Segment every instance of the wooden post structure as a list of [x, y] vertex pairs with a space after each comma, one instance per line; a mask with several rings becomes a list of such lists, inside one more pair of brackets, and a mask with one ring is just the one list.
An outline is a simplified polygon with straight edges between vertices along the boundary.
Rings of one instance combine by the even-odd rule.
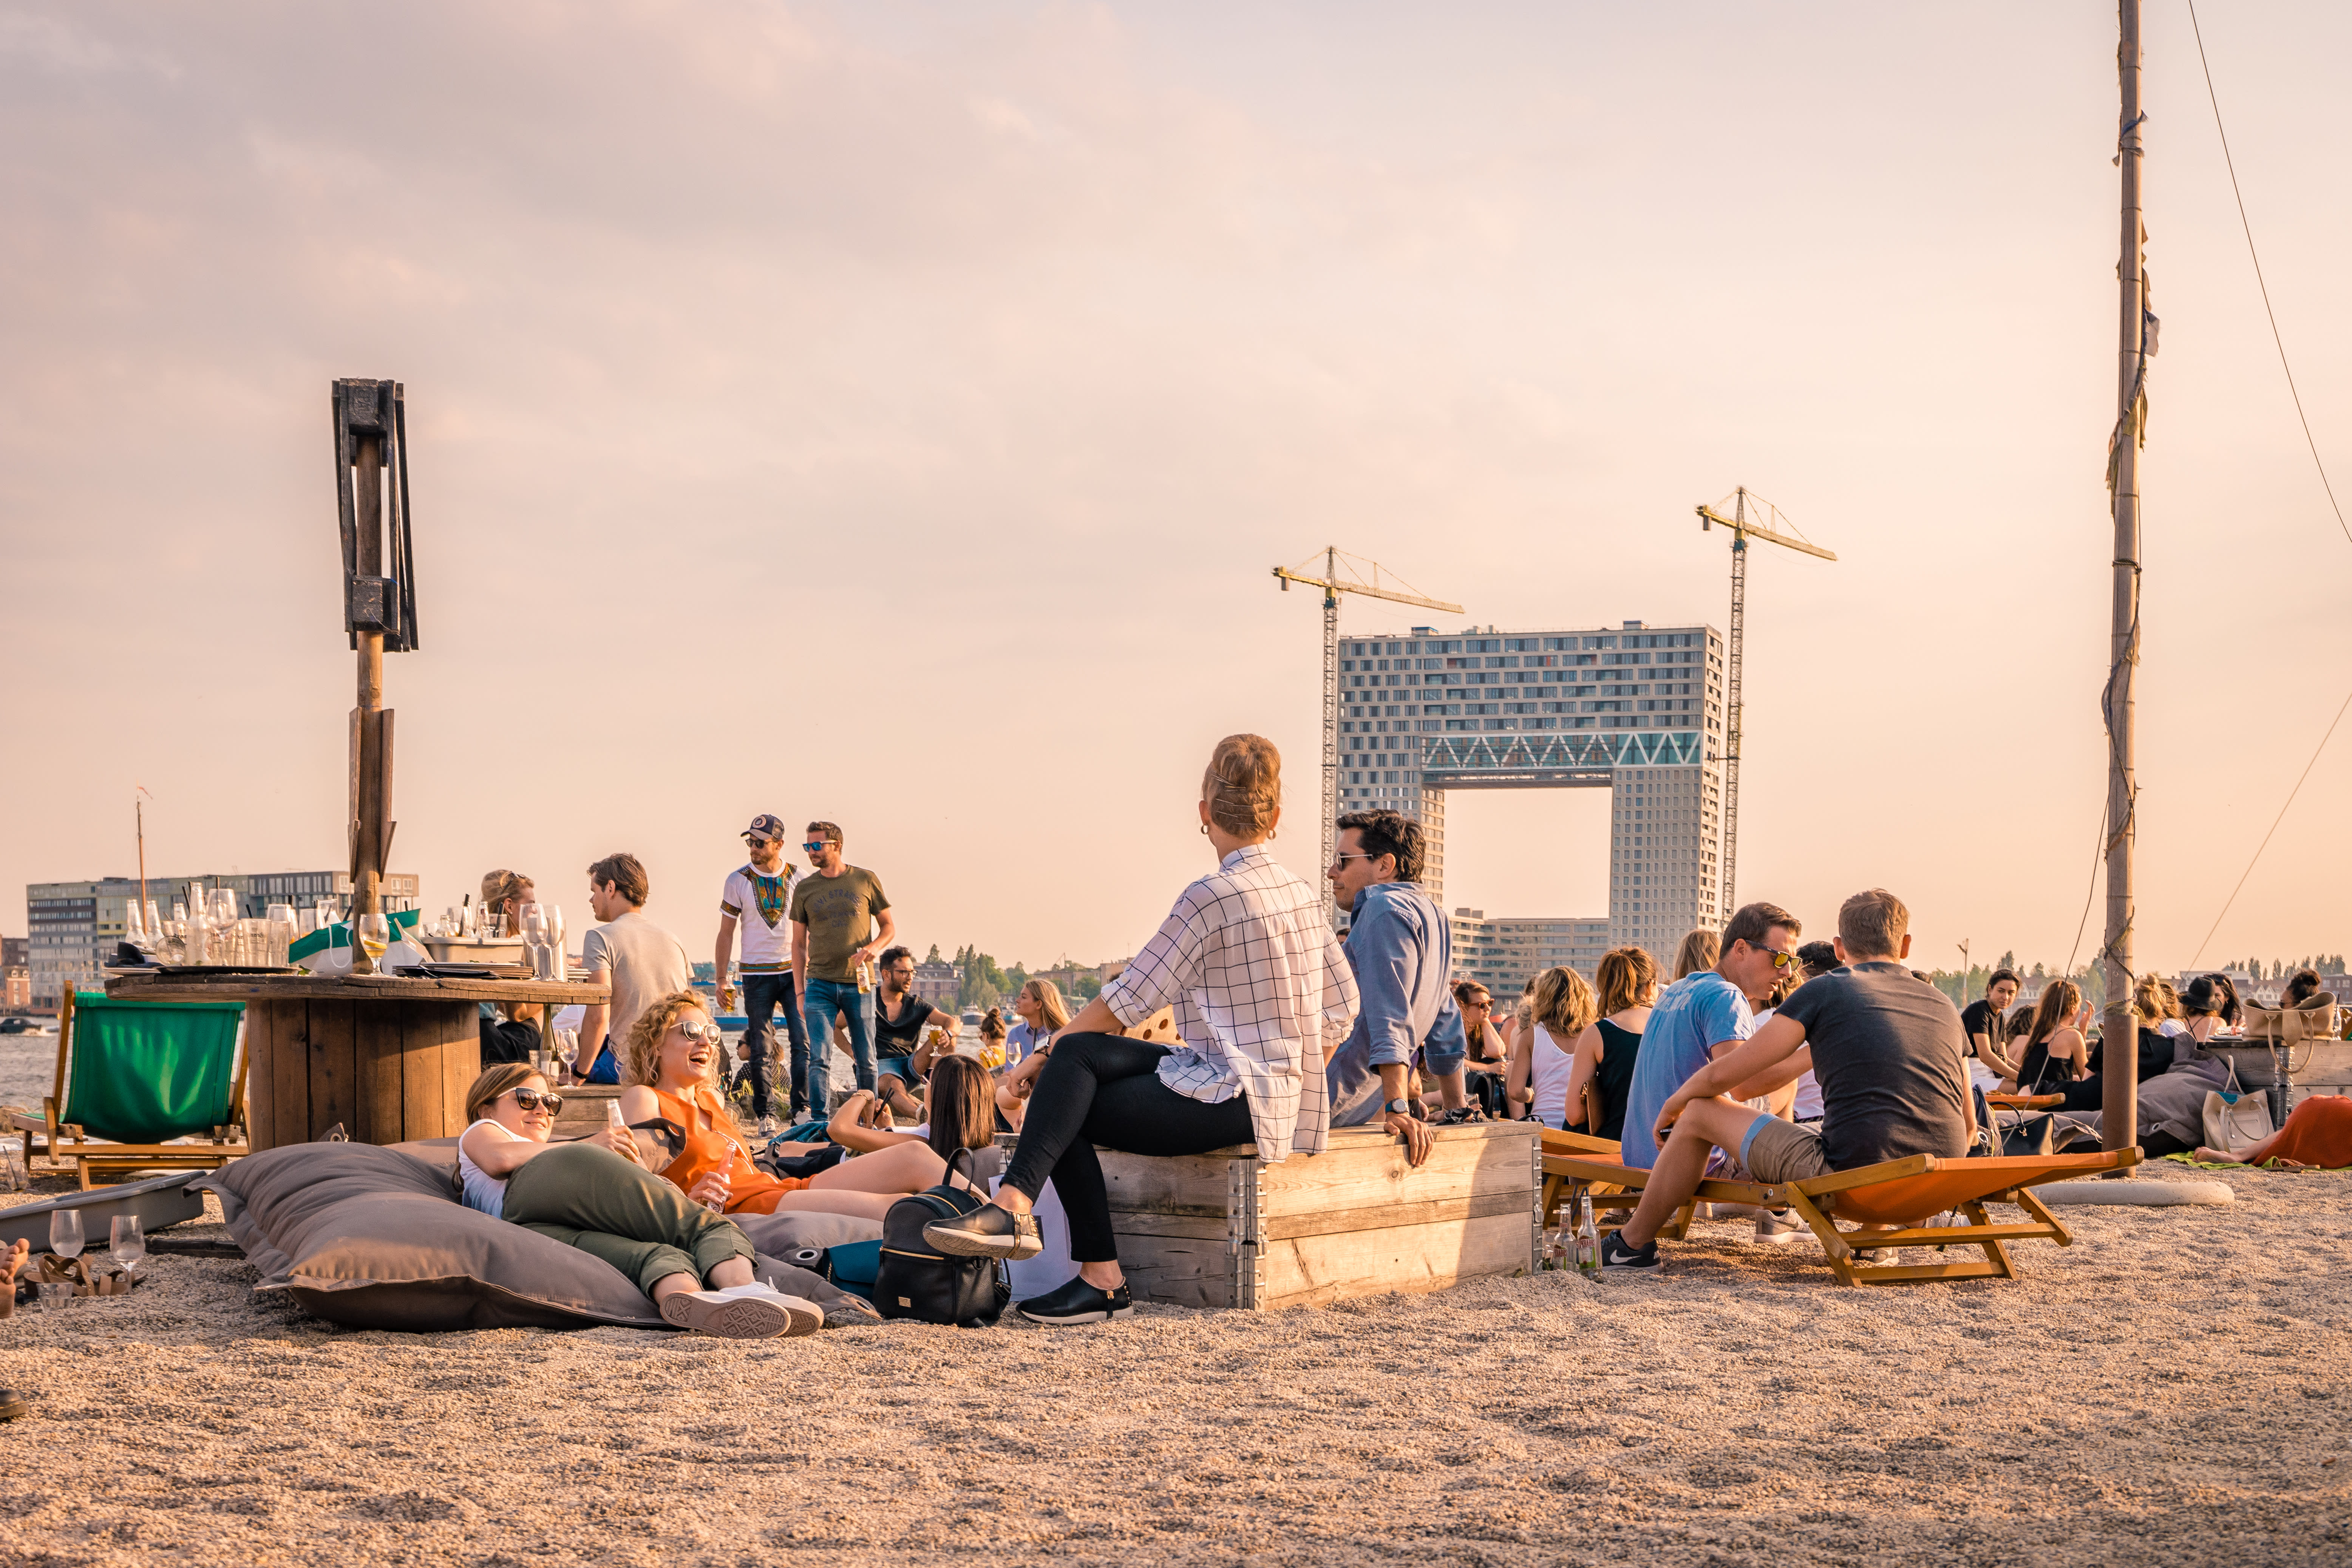
[[2116, 161], [2121, 172], [2120, 321], [2118, 416], [2111, 443], [2109, 476], [2114, 527], [2110, 673], [2104, 705], [2110, 744], [2105, 867], [2106, 918], [2101, 968], [2105, 984], [2102, 1125], [2103, 1147], [2112, 1151], [2137, 1144], [2137, 1024], [2132, 1011], [2136, 777], [2135, 687], [2139, 651], [2140, 534], [2137, 455], [2143, 438], [2149, 326], [2143, 261], [2145, 237], [2142, 189], [2142, 56], [2139, 0], [2119, 0], [2120, 129]]
[[403, 387], [396, 381], [337, 380], [331, 396], [337, 449], [340, 517], [345, 572], [346, 623], [357, 661], [356, 704], [350, 725], [349, 846], [354, 931], [351, 970], [356, 973], [373, 973], [375, 965], [355, 937], [359, 916], [382, 912], [382, 882], [394, 826], [391, 818], [393, 713], [383, 706], [383, 655], [417, 647], [409, 529]]

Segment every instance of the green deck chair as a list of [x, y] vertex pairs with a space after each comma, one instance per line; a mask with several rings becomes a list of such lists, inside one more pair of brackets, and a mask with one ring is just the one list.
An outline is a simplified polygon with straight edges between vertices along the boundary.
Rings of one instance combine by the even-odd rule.
[[[229, 1142], [229, 1130], [244, 1121], [245, 1066], [236, 1048], [242, 1004], [121, 1001], [98, 994], [69, 994], [61, 1012], [56, 1093], [43, 1101], [50, 1157], [75, 1160], [85, 1190], [96, 1175], [110, 1178], [159, 1169], [214, 1169], [249, 1152], [248, 1144]], [[171, 1142], [183, 1137], [204, 1142]]]

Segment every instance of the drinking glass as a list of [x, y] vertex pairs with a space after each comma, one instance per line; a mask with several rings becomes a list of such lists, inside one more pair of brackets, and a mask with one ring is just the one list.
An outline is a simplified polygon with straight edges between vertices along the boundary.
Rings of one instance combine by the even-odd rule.
[[388, 946], [391, 939], [389, 917], [380, 912], [361, 914], [356, 921], [357, 940], [371, 960], [380, 957]]
[[68, 1259], [78, 1257], [83, 1249], [85, 1239], [82, 1215], [79, 1209], [62, 1209], [52, 1212], [49, 1228], [50, 1248], [56, 1255]]
[[43, 1313], [63, 1311], [68, 1304], [74, 1283], [68, 1280], [40, 1282], [38, 1288]]
[[482, 918], [482, 934], [486, 940], [498, 940], [505, 935], [505, 916], [503, 911], [485, 910]]
[[110, 1222], [110, 1252], [115, 1262], [127, 1272], [133, 1271], [147, 1252], [142, 1220], [136, 1215], [118, 1215]]

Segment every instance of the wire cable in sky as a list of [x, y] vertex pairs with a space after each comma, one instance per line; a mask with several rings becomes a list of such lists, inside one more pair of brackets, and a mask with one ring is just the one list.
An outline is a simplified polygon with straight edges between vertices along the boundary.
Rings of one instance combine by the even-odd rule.
[[2347, 542], [2352, 542], [2352, 525], [2348, 525], [2332, 487], [2301, 400], [2268, 291], [2234, 166], [2196, 15], [2194, 0], [2188, 0], [2188, 9], [2225, 161], [2259, 288], [2290, 393], [2326, 493]]
[[2194, 968], [2248, 878], [2310, 774], [2319, 757], [2347, 710], [2352, 710], [2352, 691], [2348, 694], [2287, 798], [2248, 866], [2193, 957], [2190, 967]]

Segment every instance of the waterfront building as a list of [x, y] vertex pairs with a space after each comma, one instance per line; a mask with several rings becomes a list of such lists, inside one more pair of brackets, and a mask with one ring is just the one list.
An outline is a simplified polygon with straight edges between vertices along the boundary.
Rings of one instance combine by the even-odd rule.
[[1479, 788], [1608, 788], [1612, 794], [1607, 946], [1639, 944], [1667, 963], [1687, 931], [1723, 924], [1721, 870], [1726, 655], [1722, 635], [1704, 625], [1664, 628], [1630, 620], [1612, 627], [1437, 632], [1432, 627], [1340, 639], [1338, 712], [1339, 811], [1389, 807], [1422, 822], [1431, 845], [1423, 885], [1444, 908], [1445, 797], [1451, 790]]
[[[90, 984], [127, 934], [129, 908], [140, 896], [137, 878], [109, 877], [92, 880], [27, 885], [27, 967], [34, 1006], [55, 1007], [68, 984]], [[308, 910], [320, 898], [348, 899], [352, 888], [348, 873], [324, 871], [150, 877], [146, 895], [167, 918], [174, 901], [184, 901], [190, 883], [228, 889], [237, 896], [240, 918], [261, 918], [271, 902], [285, 902]], [[413, 908], [419, 896], [420, 879], [413, 874], [387, 874], [381, 882], [386, 909]]]
[[1458, 907], [1449, 918], [1454, 979], [1471, 979], [1486, 987], [1506, 1012], [1515, 1005], [1527, 981], [1548, 967], [1569, 967], [1592, 981], [1600, 959], [1608, 949], [1609, 919], [1605, 916], [1488, 917], [1480, 910]]
[[953, 963], [942, 959], [932, 958], [919, 963], [916, 968], [911, 993], [916, 998], [952, 1011], [956, 1008], [961, 992], [962, 971]]

